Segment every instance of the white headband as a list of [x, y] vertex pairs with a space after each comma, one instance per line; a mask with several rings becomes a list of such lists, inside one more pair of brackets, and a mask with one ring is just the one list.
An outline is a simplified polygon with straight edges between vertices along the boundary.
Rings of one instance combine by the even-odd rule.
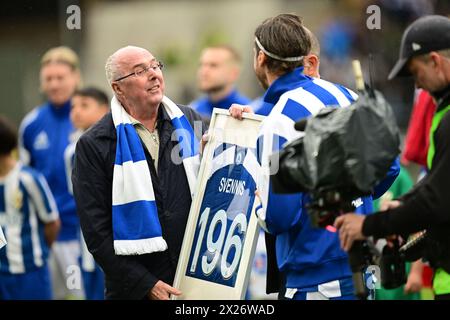
[[255, 41], [261, 51], [262, 51], [268, 56], [276, 60], [288, 62], [294, 62], [302, 60], [304, 56], [292, 57], [286, 57], [284, 58], [270, 52], [265, 49], [259, 41], [257, 37], [255, 37]]

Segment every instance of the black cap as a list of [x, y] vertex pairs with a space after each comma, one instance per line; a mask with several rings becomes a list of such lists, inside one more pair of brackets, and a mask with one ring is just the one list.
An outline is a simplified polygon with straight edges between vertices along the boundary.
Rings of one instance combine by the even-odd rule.
[[390, 80], [397, 76], [408, 76], [410, 74], [406, 67], [407, 62], [411, 57], [427, 53], [432, 51], [436, 51], [450, 48], [450, 19], [444, 16], [436, 15], [429, 15], [420, 18], [413, 22], [404, 32], [401, 43], [399, 58], [396, 64], [389, 74], [388, 79]]

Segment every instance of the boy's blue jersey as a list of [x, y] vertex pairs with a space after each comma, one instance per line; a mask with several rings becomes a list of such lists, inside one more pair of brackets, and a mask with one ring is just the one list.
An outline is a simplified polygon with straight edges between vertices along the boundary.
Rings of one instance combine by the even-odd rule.
[[[338, 233], [324, 229], [312, 227], [305, 205], [309, 199], [306, 194], [301, 193], [284, 195], [273, 193], [270, 183], [270, 175], [266, 173], [262, 176], [258, 185], [265, 211], [260, 217], [262, 224], [271, 233], [276, 235], [276, 250], [278, 267], [286, 273], [287, 281], [286, 288], [303, 288], [350, 276], [351, 272], [346, 254], [340, 247]], [[302, 118], [315, 114], [324, 107], [333, 106], [345, 107], [351, 104], [357, 98], [356, 94], [342, 86], [319, 79], [312, 78], [303, 74], [303, 68], [298, 68], [293, 71], [282, 76], [272, 83], [265, 94], [263, 106], [259, 111], [268, 115], [263, 122], [258, 140], [258, 156], [264, 172], [268, 172], [268, 161], [269, 155], [278, 150], [286, 143], [298, 138], [302, 134], [294, 130], [294, 123]], [[375, 189], [375, 195], [379, 196], [387, 190], [398, 174], [399, 167], [397, 160], [389, 172], [388, 177]], [[368, 214], [372, 212], [372, 197], [365, 197], [354, 200], [354, 205], [357, 213]]]
[[45, 265], [48, 253], [48, 247], [44, 238], [44, 225], [58, 219], [58, 213], [56, 205], [50, 190], [43, 176], [34, 169], [17, 164], [13, 170], [4, 178], [0, 179], [0, 225], [3, 230], [8, 244], [0, 250], [0, 272], [12, 274], [22, 274], [36, 269]]
[[61, 230], [58, 237], [58, 241], [66, 241], [78, 239], [79, 233], [79, 221], [76, 211], [75, 202], [73, 197], [68, 190], [68, 184], [64, 156], [65, 151], [71, 141], [71, 134], [75, 131], [70, 120], [70, 114], [71, 102], [69, 101], [62, 106], [58, 108], [47, 102], [43, 105], [36, 108], [27, 115], [21, 123], [19, 140], [20, 152], [20, 157], [23, 163], [33, 167], [44, 175], [49, 185], [57, 204], [61, 220]]
[[203, 117], [210, 118], [212, 114], [213, 108], [228, 109], [233, 103], [245, 105], [251, 102], [251, 100], [244, 96], [240, 94], [237, 90], [233, 90], [228, 96], [224, 98], [219, 101], [214, 102], [210, 100], [207, 96], [202, 97], [190, 103], [190, 107], [195, 110]]

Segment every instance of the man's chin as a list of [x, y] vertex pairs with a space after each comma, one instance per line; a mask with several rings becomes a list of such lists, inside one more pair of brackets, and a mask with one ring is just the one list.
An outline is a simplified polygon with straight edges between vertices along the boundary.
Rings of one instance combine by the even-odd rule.
[[149, 103], [153, 105], [157, 105], [161, 103], [164, 95], [162, 92], [158, 93], [152, 94], [148, 101], [149, 101]]
[[71, 98], [64, 99], [66, 98], [62, 98], [58, 96], [59, 97], [51, 97], [51, 96], [48, 98], [50, 102], [56, 106], [61, 106], [69, 100]]

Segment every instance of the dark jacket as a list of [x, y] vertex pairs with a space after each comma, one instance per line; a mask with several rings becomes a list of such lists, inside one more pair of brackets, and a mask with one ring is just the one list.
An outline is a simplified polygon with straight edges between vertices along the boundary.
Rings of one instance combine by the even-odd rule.
[[[168, 245], [168, 249], [163, 252], [142, 255], [126, 256], [115, 255], [113, 247], [112, 212], [112, 189], [113, 169], [116, 151], [116, 130], [113, 123], [111, 113], [108, 114], [82, 136], [78, 142], [76, 147], [74, 168], [72, 176], [74, 194], [83, 233], [89, 250], [105, 273], [106, 299], [144, 299], [151, 288], [160, 280], [172, 285], [175, 273], [191, 203], [191, 197], [187, 179], [183, 165], [173, 163], [170, 158], [173, 147], [177, 145], [178, 141], [171, 141], [171, 135], [174, 130], [170, 118], [164, 109], [160, 107], [158, 115], [158, 131], [160, 139], [158, 167], [158, 175], [148, 150], [144, 147], [151, 175], [159, 217], [164, 238]], [[190, 108], [179, 106], [194, 129], [194, 121], [200, 121], [200, 116]]]
[[[395, 234], [405, 235], [425, 229], [427, 230], [429, 240], [435, 245], [429, 246], [425, 251], [435, 251], [433, 248], [443, 252], [446, 258], [448, 272], [450, 272], [450, 259], [448, 253], [450, 249], [450, 198], [449, 194], [450, 186], [450, 112], [447, 112], [443, 117], [434, 134], [435, 148], [435, 154], [432, 163], [431, 170], [419, 184], [407, 194], [401, 198], [402, 204], [400, 207], [366, 217], [363, 226], [363, 234], [367, 236], [374, 236], [380, 238], [388, 235]], [[450, 104], [450, 86], [438, 101], [437, 111], [441, 110]], [[442, 245], [445, 249], [436, 248], [437, 245]]]

